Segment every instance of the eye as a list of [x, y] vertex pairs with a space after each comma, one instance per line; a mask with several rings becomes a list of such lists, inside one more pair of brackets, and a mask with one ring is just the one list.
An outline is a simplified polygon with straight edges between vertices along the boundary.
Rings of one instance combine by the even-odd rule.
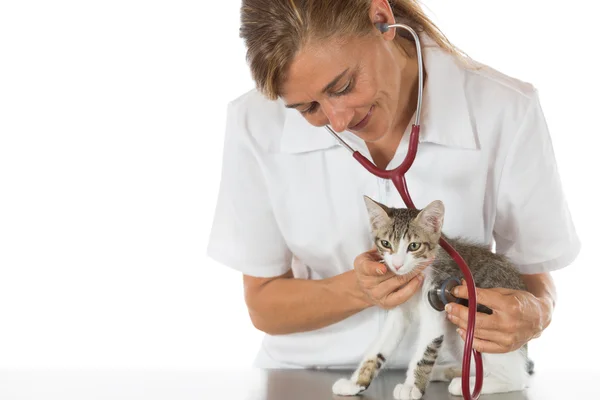
[[[331, 96], [337, 97], [342, 96], [351, 92], [354, 86], [354, 79], [350, 79], [344, 88], [337, 92], [330, 93]], [[302, 115], [313, 114], [317, 111], [318, 107], [318, 103], [316, 102], [312, 102], [310, 106], [307, 109], [299, 111]]]
[[408, 247], [408, 251], [413, 251], [413, 252], [417, 250], [421, 247], [421, 243], [411, 242]]
[[385, 240], [381, 240], [380, 242], [383, 247], [391, 250], [392, 248], [391, 244], [387, 241]]
[[318, 103], [314, 102], [312, 102], [309, 108], [300, 111], [300, 113], [304, 115], [307, 114], [314, 114], [312, 113], [316, 112]]
[[344, 88], [337, 92], [331, 93], [332, 96], [340, 96], [344, 95], [348, 93], [353, 89], [353, 85], [354, 79], [350, 79]]

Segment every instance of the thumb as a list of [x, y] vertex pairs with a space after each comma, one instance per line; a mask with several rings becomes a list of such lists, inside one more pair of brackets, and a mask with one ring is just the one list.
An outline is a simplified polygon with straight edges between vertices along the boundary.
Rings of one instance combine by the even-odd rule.
[[385, 275], [387, 268], [383, 261], [382, 257], [379, 252], [376, 246], [374, 246], [363, 254], [364, 258], [362, 260], [362, 269], [365, 274], [370, 275]]

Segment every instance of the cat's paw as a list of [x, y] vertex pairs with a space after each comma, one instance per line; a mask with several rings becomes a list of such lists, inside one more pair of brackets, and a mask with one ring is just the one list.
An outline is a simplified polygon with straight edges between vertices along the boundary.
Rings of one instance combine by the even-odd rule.
[[[453, 378], [448, 387], [448, 391], [451, 395], [458, 396], [463, 396], [462, 389], [462, 376]], [[471, 375], [469, 385], [470, 386], [469, 390], [472, 394], [475, 386], [475, 377]], [[485, 394], [486, 385], [484, 384], [480, 393], [481, 394]], [[486, 383], [490, 380], [494, 381], [495, 379], [492, 377], [486, 379]]]
[[448, 391], [451, 395], [458, 396], [462, 396], [462, 378], [458, 377], [454, 378], [454, 380], [453, 378], [448, 387]]
[[[485, 377], [485, 378], [482, 384], [482, 388], [480, 394], [490, 394], [503, 393], [515, 391], [522, 391], [527, 387], [526, 383], [513, 380], [509, 381], [499, 379], [493, 376]], [[450, 382], [448, 389], [449, 393], [455, 396], [462, 396], [462, 377], [456, 377]], [[469, 388], [470, 392], [473, 392], [475, 386], [476, 380], [474, 376], [471, 376], [469, 380]]]
[[346, 396], [353, 396], [358, 394], [366, 389], [364, 386], [361, 386], [351, 380], [345, 378], [341, 378], [334, 383], [332, 390], [335, 395]]
[[395, 388], [393, 393], [393, 397], [397, 400], [417, 400], [422, 398], [423, 394], [416, 386], [408, 384], [398, 384]]

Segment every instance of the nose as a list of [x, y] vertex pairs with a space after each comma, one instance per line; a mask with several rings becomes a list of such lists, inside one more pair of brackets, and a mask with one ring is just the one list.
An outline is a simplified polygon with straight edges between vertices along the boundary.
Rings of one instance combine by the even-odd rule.
[[398, 271], [403, 265], [404, 264], [399, 264], [393, 263], [393, 265], [396, 271]]
[[338, 133], [343, 131], [347, 129], [351, 121], [352, 121], [353, 113], [352, 109], [346, 107], [338, 102], [334, 103], [328, 101], [321, 104], [323, 111], [327, 118], [332, 129]]

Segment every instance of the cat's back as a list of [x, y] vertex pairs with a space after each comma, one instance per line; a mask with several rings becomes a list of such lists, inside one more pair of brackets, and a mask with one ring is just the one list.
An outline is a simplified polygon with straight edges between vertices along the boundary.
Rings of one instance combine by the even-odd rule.
[[[522, 280], [519, 272], [505, 256], [492, 252], [486, 245], [462, 238], [446, 238], [447, 242], [457, 251], [464, 260], [469, 268], [474, 279], [476, 287], [487, 288], [499, 287], [513, 289], [524, 290], [525, 286]], [[434, 275], [437, 279], [433, 280], [440, 281], [446, 279], [451, 276], [463, 277], [462, 272], [452, 257], [440, 246], [439, 246], [433, 268]]]

